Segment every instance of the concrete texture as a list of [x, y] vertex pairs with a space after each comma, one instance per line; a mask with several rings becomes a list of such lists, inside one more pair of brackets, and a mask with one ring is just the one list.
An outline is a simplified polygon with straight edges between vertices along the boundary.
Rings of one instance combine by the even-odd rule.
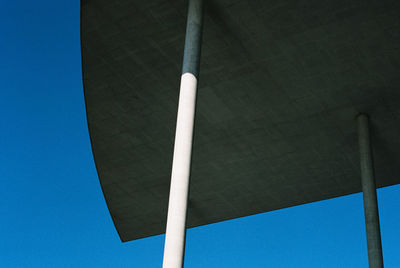
[[[316, 1], [208, 0], [205, 11], [202, 54], [196, 116], [188, 216], [187, 225], [192, 227], [344, 195], [361, 191], [356, 115], [361, 112], [370, 114], [377, 187], [400, 183], [400, 49], [400, 9], [398, 0], [368, 1], [320, 0]], [[82, 47], [83, 75], [89, 128], [96, 165], [107, 204], [122, 242], [163, 233], [165, 229], [176, 117], [187, 8], [186, 1], [166, 0], [131, 1], [82, 0]]]

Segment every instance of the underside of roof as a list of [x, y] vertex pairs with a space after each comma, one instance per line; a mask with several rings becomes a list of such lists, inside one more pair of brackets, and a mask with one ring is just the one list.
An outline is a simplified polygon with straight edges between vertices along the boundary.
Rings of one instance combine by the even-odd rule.
[[[192, 227], [359, 192], [361, 188], [355, 116], [362, 111], [370, 115], [377, 187], [400, 183], [400, 9], [398, 0], [364, 1], [324, 0], [313, 1], [210, 0], [206, 2], [196, 118], [187, 227]], [[122, 242], [165, 232], [170, 178], [184, 40], [187, 5], [185, 1], [167, 0], [131, 1], [82, 0], [82, 64], [88, 123], [97, 170], [108, 207]]]

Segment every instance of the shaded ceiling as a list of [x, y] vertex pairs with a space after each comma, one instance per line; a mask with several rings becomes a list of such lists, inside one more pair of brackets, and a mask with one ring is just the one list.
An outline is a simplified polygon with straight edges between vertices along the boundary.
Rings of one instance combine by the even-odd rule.
[[[361, 191], [355, 116], [361, 112], [369, 113], [371, 120], [377, 185], [381, 187], [400, 183], [400, 52], [400, 9], [398, 1], [363, 1], [321, 0], [315, 1], [209, 0], [206, 5], [196, 119], [188, 216], [188, 227], [192, 227], [354, 193]], [[108, 207], [122, 242], [165, 232], [170, 177], [186, 18], [186, 1], [164, 0], [131, 1], [82, 0], [82, 53], [84, 86], [89, 129], [97, 170]]]

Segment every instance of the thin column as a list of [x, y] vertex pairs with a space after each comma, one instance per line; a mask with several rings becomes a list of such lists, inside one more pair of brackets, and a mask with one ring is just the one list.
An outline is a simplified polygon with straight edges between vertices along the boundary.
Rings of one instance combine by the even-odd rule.
[[369, 268], [383, 268], [383, 261], [380, 230], [376, 188], [374, 173], [372, 154], [370, 143], [369, 124], [368, 116], [364, 114], [360, 114], [357, 118], [358, 124], [358, 134], [360, 155], [361, 179], [364, 203], [365, 221], [366, 227], [367, 241], [369, 264]]
[[168, 211], [164, 251], [163, 268], [179, 268], [183, 267], [185, 244], [187, 203], [188, 199], [191, 157], [193, 133], [197, 86], [199, 70], [201, 43], [203, 4], [203, 0], [189, 0], [185, 43], [183, 63], [177, 120], [174, 150]]

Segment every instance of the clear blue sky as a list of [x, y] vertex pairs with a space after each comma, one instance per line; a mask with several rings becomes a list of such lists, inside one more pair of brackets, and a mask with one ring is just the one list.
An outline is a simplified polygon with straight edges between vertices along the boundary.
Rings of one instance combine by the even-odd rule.
[[[158, 236], [122, 244], [114, 228], [102, 195], [92, 156], [86, 122], [81, 73], [79, 20], [80, 4], [78, 0], [0, 0], [0, 199], [0, 267], [161, 267], [164, 237]], [[186, 253], [186, 268], [202, 267], [367, 267], [367, 254], [361, 193], [349, 196], [310, 204], [188, 230]], [[400, 267], [400, 209], [400, 186], [394, 186], [378, 190], [385, 267]]]

